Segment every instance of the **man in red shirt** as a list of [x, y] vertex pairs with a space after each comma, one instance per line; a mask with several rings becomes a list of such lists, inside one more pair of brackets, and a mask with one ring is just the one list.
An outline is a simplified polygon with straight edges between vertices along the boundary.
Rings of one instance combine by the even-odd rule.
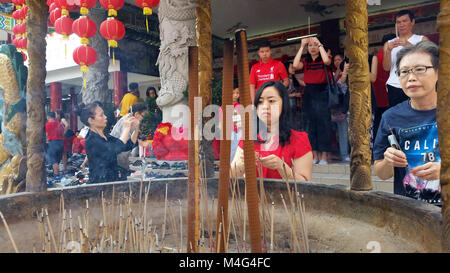
[[255, 95], [258, 88], [264, 83], [268, 81], [282, 81], [283, 85], [288, 88], [290, 83], [288, 75], [285, 67], [280, 61], [272, 59], [271, 56], [272, 52], [270, 43], [268, 41], [264, 41], [258, 45], [258, 55], [260, 58], [259, 62], [252, 66], [250, 74], [250, 93], [252, 102], [254, 101]]
[[64, 129], [63, 125], [56, 120], [56, 116], [54, 112], [49, 112], [47, 115], [47, 119], [48, 121], [45, 126], [46, 133], [48, 146], [46, 156], [47, 161], [53, 168], [53, 172], [55, 180], [60, 179], [59, 174], [59, 164], [62, 158], [63, 150], [63, 137]]

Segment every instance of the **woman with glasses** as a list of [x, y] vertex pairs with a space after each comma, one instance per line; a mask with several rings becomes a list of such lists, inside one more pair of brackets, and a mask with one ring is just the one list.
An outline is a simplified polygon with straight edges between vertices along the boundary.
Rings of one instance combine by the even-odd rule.
[[406, 47], [399, 51], [396, 64], [397, 74], [403, 91], [409, 99], [389, 109], [383, 114], [374, 145], [375, 174], [382, 179], [390, 179], [394, 174], [394, 193], [410, 197], [437, 205], [441, 204], [439, 176], [441, 167], [438, 143], [438, 136], [436, 120], [437, 90], [439, 51], [437, 46], [429, 41], [424, 41], [415, 45]]
[[[129, 160], [131, 150], [120, 153], [117, 157], [117, 162], [120, 172], [120, 180], [126, 180], [130, 170], [129, 165], [130, 165]], [[144, 118], [147, 111], [147, 106], [143, 103], [135, 103], [130, 107], [129, 112], [126, 116], [131, 116], [140, 123]], [[119, 138], [122, 134], [125, 129], [123, 119], [120, 119], [113, 128], [111, 132], [111, 136]], [[135, 129], [131, 128], [129, 132], [130, 136], [134, 133]], [[141, 146], [147, 143], [142, 142], [138, 140]]]

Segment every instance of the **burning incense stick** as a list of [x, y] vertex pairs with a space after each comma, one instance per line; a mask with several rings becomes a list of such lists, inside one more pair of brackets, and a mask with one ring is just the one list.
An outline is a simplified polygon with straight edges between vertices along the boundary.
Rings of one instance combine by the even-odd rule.
[[45, 209], [45, 212], [48, 225], [52, 241], [54, 246], [55, 252], [58, 252], [58, 248], [57, 246], [55, 237], [53, 231], [51, 223], [49, 218], [48, 211], [49, 210]]
[[4, 216], [1, 211], [0, 214], [0, 216], [2, 219], [4, 225], [9, 237], [14, 249], [16, 253], [19, 253], [19, 251], [13, 238], [8, 225], [5, 218], [4, 217]]
[[271, 218], [271, 239], [270, 248], [270, 252], [273, 253], [273, 249], [274, 229], [274, 210], [275, 206], [273, 201], [272, 203]]

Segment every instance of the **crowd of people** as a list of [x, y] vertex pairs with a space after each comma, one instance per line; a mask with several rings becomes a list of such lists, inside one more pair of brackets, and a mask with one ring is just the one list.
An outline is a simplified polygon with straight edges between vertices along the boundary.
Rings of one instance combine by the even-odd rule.
[[[258, 46], [259, 61], [250, 68], [250, 94], [256, 117], [255, 130], [256, 134], [255, 147], [257, 163], [262, 167], [262, 175], [267, 178], [286, 178], [307, 181], [311, 180], [313, 164], [325, 165], [333, 161], [350, 162], [350, 152], [348, 135], [349, 101], [351, 91], [348, 82], [348, 75], [351, 64], [342, 52], [330, 52], [317, 36], [301, 39], [299, 50], [293, 60], [283, 63], [272, 58], [271, 44], [265, 41]], [[394, 193], [408, 196], [436, 204], [440, 203], [439, 173], [440, 163], [436, 122], [438, 47], [424, 36], [413, 34], [413, 28], [415, 23], [414, 14], [406, 9], [396, 14], [395, 33], [383, 36], [383, 48], [375, 55], [369, 58], [373, 113], [372, 136], [373, 157], [376, 174], [383, 179], [392, 178], [394, 168]], [[147, 113], [151, 113], [151, 118], [161, 122], [161, 112], [155, 102], [157, 95], [156, 89], [151, 87], [146, 90], [147, 104], [139, 103], [139, 89], [137, 83], [131, 83], [129, 92], [124, 96], [120, 105], [119, 119], [110, 134], [105, 132], [107, 120], [101, 103], [91, 103], [82, 108], [80, 114], [81, 121], [89, 128], [85, 141], [86, 162], [89, 162], [90, 183], [120, 180], [126, 179], [129, 172], [129, 153], [137, 145], [149, 145], [138, 141], [139, 125]], [[47, 161], [53, 168], [54, 175], [59, 176], [58, 162], [79, 145], [79, 135], [68, 133], [68, 124], [61, 113], [57, 114], [49, 112], [46, 127], [48, 139]], [[234, 88], [233, 93], [232, 147], [231, 160], [232, 175], [240, 176], [244, 174], [244, 163], [242, 133], [239, 98], [239, 88]], [[330, 105], [331, 86], [337, 86], [339, 102]], [[70, 149], [65, 140], [75, 144]], [[220, 109], [219, 120], [223, 119]]]

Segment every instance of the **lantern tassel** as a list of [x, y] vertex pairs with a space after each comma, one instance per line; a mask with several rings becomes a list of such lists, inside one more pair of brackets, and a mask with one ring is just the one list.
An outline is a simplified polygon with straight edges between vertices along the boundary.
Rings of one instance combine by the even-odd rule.
[[87, 88], [86, 79], [86, 75], [87, 74], [83, 73], [83, 85], [85, 90]]
[[114, 49], [112, 49], [113, 55], [113, 65], [115, 65], [115, 53]]
[[146, 16], [146, 23], [147, 33], [149, 33], [149, 29], [148, 20], [148, 16]]

